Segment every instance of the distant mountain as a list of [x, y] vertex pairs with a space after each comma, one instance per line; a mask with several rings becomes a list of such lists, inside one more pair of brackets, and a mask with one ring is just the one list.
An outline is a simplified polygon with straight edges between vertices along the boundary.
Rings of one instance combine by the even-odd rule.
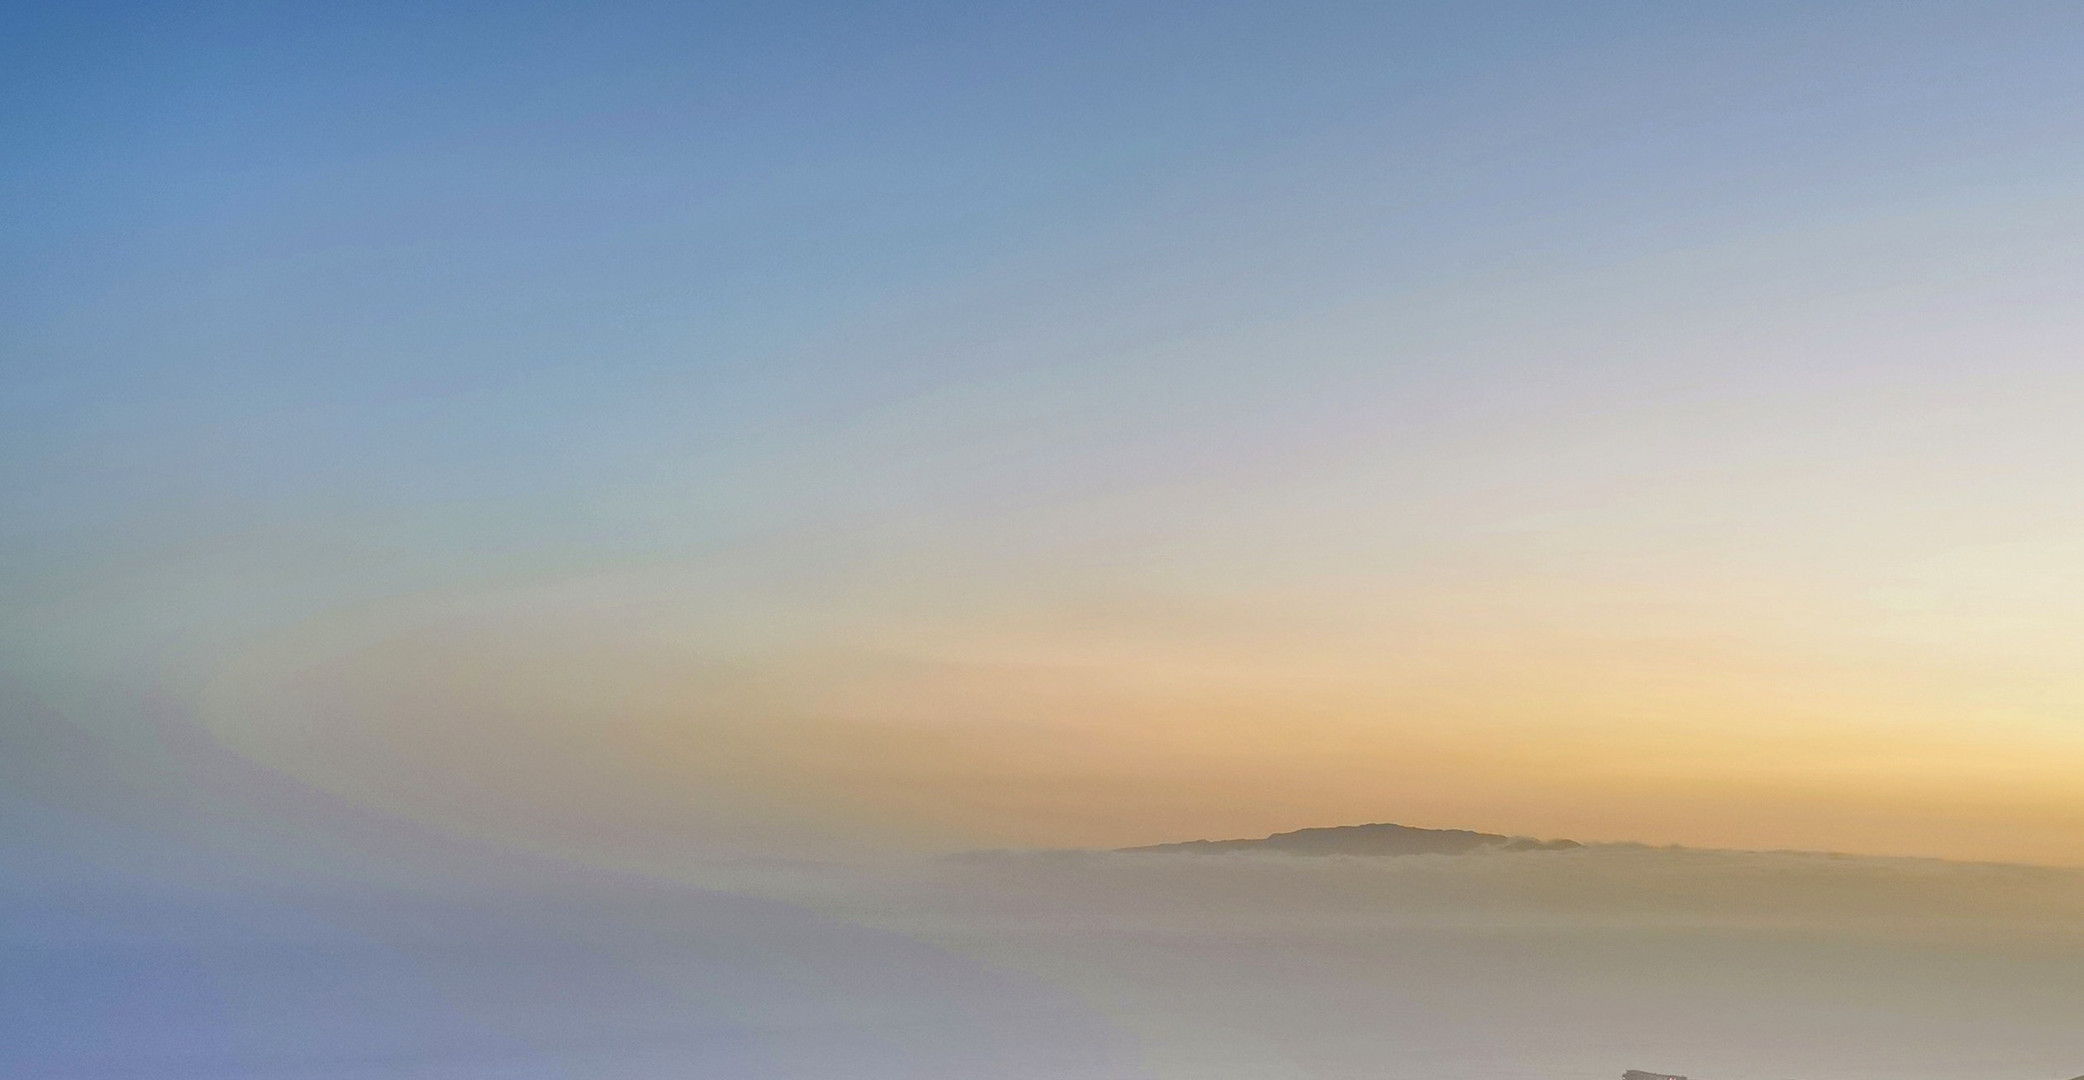
[[1552, 851], [1578, 848], [1584, 846], [1568, 839], [1544, 840], [1455, 829], [1430, 829], [1383, 823], [1346, 826], [1309, 828], [1254, 839], [1198, 840], [1120, 849], [1136, 853], [1209, 853], [1229, 851], [1259, 851], [1307, 855], [1373, 855], [1462, 854], [1487, 850], [1510, 851]]

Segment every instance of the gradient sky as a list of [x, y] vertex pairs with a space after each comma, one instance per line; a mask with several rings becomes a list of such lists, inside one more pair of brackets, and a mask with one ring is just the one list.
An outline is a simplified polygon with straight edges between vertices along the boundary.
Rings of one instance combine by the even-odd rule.
[[58, 722], [130, 754], [126, 784], [205, 788], [163, 747], [199, 731], [260, 766], [377, 813], [558, 851], [1128, 844], [1376, 820], [1586, 838], [2084, 863], [2084, 303], [2084, 10], [2069, 4], [64, 4], [11, 4], [0, 39], [0, 659], [20, 725]]

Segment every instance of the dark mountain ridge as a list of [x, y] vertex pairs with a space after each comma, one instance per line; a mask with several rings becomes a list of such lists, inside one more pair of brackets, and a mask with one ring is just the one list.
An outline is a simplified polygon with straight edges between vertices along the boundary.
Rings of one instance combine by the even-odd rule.
[[1552, 851], [1574, 849], [1584, 846], [1568, 839], [1543, 840], [1530, 837], [1500, 835], [1460, 829], [1429, 829], [1386, 823], [1307, 828], [1256, 839], [1197, 840], [1119, 849], [1130, 853], [1208, 853], [1232, 851], [1257, 851], [1309, 855], [1363, 855], [1466, 854], [1481, 851]]

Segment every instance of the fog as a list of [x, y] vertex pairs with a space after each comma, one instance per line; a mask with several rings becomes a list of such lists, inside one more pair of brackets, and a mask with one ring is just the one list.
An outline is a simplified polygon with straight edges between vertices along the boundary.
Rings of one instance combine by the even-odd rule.
[[790, 1080], [1132, 1076], [1130, 1042], [1068, 990], [895, 933], [820, 915], [799, 905], [445, 834], [357, 809], [271, 775], [171, 725], [146, 749], [94, 740], [0, 687], [0, 1076], [78, 1080], [192, 1078], [215, 1080], [633, 1080], [722, 1077]]
[[1077, 1079], [1614, 1078], [1624, 1067], [1668, 1070], [1707, 1080], [2011, 1077], [2063, 1080], [2084, 1063], [2084, 879], [2074, 872], [1804, 856], [1595, 849], [1591, 852], [1392, 857], [998, 855], [881, 865], [741, 864], [689, 869], [709, 887], [497, 856], [379, 886], [75, 877], [62, 889], [13, 886], [6, 898], [3, 1071], [45, 1077], [784, 1078], [1028, 1077]]
[[1390, 857], [1078, 854], [972, 856], [894, 870], [769, 880], [777, 893], [848, 919], [892, 929], [1072, 989], [1139, 1041], [1150, 1075], [1177, 1078], [1616, 1077], [1625, 1067], [1677, 1072], [1704, 1079], [2070, 1077], [2084, 1068], [2084, 878], [2068, 870], [1784, 853], [1732, 853], [1610, 847], [1572, 852]]
[[74, 1080], [125, 1077], [470, 1080], [561, 1078], [1199, 1080], [1606, 1078], [1639, 1067], [1712, 1080], [2065, 1079], [2084, 1067], [2084, 871], [1935, 861], [1602, 846], [1573, 851], [1389, 857], [1003, 852], [924, 858], [865, 854], [850, 863], [733, 859], [697, 852], [527, 851], [382, 818], [288, 784], [205, 744], [153, 746], [154, 766], [180, 762], [186, 784], [143, 784], [118, 753], [41, 724], [14, 726], [0, 750], [0, 1074]]

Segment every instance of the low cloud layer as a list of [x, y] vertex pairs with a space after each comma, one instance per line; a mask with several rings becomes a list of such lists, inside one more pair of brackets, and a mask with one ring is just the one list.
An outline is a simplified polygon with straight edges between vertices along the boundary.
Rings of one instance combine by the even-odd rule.
[[1611, 846], [1572, 851], [1390, 857], [1054, 852], [820, 862], [653, 856], [640, 873], [595, 868], [363, 815], [197, 743], [178, 755], [232, 804], [127, 783], [123, 755], [44, 723], [6, 739], [6, 835], [0, 838], [0, 1072], [57, 1078], [188, 1077], [288, 1080], [730, 1077], [748, 1080], [1361, 1080], [1609, 1080], [1625, 1067], [1667, 1070], [1706, 1080], [2061, 1080], [2084, 1070], [2084, 871], [1990, 864]]
[[2066, 870], [1776, 853], [1737, 853], [1617, 847], [1574, 852], [1368, 858], [1241, 855], [985, 855], [843, 878], [797, 877], [776, 890], [848, 919], [886, 927], [1073, 988], [1141, 1040], [1153, 1075], [1183, 1078], [1610, 1077], [1629, 1067], [1671, 1070], [1710, 1080], [2069, 1077], [2084, 1069], [2084, 874]]

